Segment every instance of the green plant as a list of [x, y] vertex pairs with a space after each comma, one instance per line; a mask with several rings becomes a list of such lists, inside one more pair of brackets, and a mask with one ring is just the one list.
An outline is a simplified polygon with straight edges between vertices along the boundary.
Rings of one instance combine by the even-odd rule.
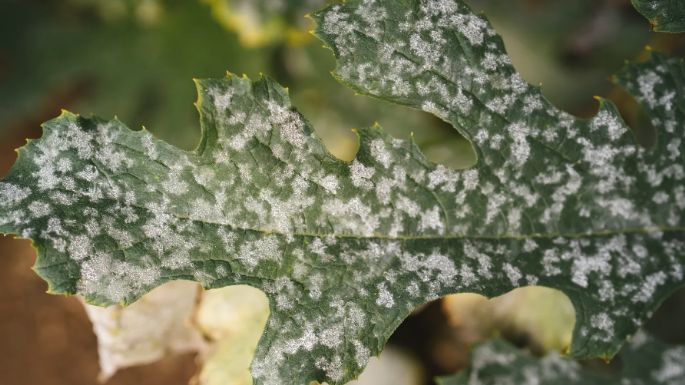
[[259, 384], [297, 384], [320, 379], [337, 385], [358, 376], [370, 356], [378, 354], [392, 331], [417, 306], [448, 293], [470, 291], [492, 296], [526, 285], [543, 285], [564, 291], [577, 307], [571, 358], [612, 357], [668, 294], [683, 283], [685, 195], [682, 146], [684, 62], [655, 53], [646, 62], [628, 65], [615, 79], [644, 105], [659, 135], [653, 148], [639, 147], [612, 103], [600, 98], [600, 112], [592, 119], [578, 119], [557, 109], [514, 71], [500, 39], [483, 18], [472, 13], [462, 1], [391, 1], [355, 0], [316, 13], [317, 35], [332, 49], [338, 60], [335, 76], [357, 92], [426, 111], [446, 121], [472, 142], [479, 161], [472, 169], [456, 171], [428, 162], [413, 141], [395, 140], [378, 127], [358, 130], [360, 150], [350, 163], [330, 156], [307, 121], [291, 107], [287, 91], [268, 77], [257, 80], [235, 77], [197, 81], [203, 135], [197, 150], [188, 153], [154, 138], [147, 131], [131, 131], [120, 122], [81, 117], [67, 112], [44, 124], [44, 136], [23, 148], [11, 174], [0, 184], [0, 231], [32, 239], [40, 256], [35, 268], [55, 293], [80, 294], [94, 304], [131, 303], [155, 286], [172, 279], [194, 279], [208, 288], [244, 283], [262, 289], [270, 299], [271, 314], [253, 362], [253, 376]]

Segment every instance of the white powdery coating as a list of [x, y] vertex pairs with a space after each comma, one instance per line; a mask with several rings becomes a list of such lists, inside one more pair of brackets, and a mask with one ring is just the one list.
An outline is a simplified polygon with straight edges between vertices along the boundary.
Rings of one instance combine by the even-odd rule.
[[385, 283], [381, 283], [377, 285], [378, 292], [378, 296], [376, 300], [376, 304], [388, 308], [392, 308], [395, 304], [395, 302], [392, 294], [389, 292]]
[[339, 186], [339, 181], [337, 177], [334, 175], [330, 174], [328, 175], [327, 175], [323, 178], [319, 180], [319, 184], [328, 192], [332, 194], [336, 194], [338, 190]]
[[161, 273], [159, 269], [151, 266], [145, 267], [126, 262], [115, 261], [111, 255], [99, 252], [84, 261], [81, 267], [81, 278], [79, 282], [79, 288], [87, 297], [104, 298], [113, 303], [121, 303], [133, 293], [141, 294], [142, 290], [147, 289], [159, 280]]
[[503, 266], [503, 270], [512, 284], [512, 286], [516, 287], [520, 284], [519, 283], [520, 280], [523, 276], [520, 270], [512, 265], [506, 262]]
[[89, 237], [85, 235], [76, 235], [71, 238], [67, 249], [71, 257], [77, 260], [81, 260], [91, 255], [93, 251], [93, 247], [91, 241]]
[[422, 212], [419, 224], [419, 228], [421, 231], [432, 230], [436, 230], [439, 232], [443, 232], [445, 228], [444, 222], [441, 217], [442, 216], [442, 212], [438, 206], [434, 206], [432, 209]]
[[614, 320], [606, 313], [601, 313], [591, 316], [591, 326], [595, 329], [601, 332], [601, 334], [594, 334], [592, 339], [609, 340], [614, 337]]
[[653, 71], [649, 71], [639, 76], [637, 81], [638, 81], [640, 91], [642, 100], [648, 104], [651, 108], [655, 108], [658, 104], [658, 101], [656, 95], [655, 87], [662, 82], [661, 78], [657, 73]]
[[8, 183], [0, 182], [0, 206], [14, 206], [20, 203], [24, 200], [31, 195], [31, 189], [27, 187], [23, 187]]
[[304, 133], [304, 122], [299, 114], [273, 102], [269, 102], [268, 107], [270, 115], [268, 118], [270, 123], [277, 126], [280, 130], [283, 139], [300, 150], [304, 147], [306, 139]]
[[648, 303], [653, 301], [654, 294], [658, 287], [665, 284], [667, 280], [667, 275], [663, 272], [656, 272], [658, 273], [651, 274], [647, 276], [642, 284], [638, 293], [633, 300], [637, 302]]
[[241, 247], [238, 258], [249, 267], [252, 268], [256, 267], [261, 260], [279, 260], [281, 253], [279, 239], [275, 237], [265, 237], [257, 240], [245, 242]]
[[507, 129], [512, 139], [511, 150], [511, 155], [516, 165], [521, 166], [526, 163], [530, 155], [530, 145], [528, 141], [528, 136], [531, 129], [521, 124], [512, 124]]
[[375, 160], [381, 164], [386, 169], [390, 168], [392, 161], [392, 156], [388, 149], [386, 148], [387, 146], [383, 139], [378, 138], [371, 141], [370, 146], [370, 151]]
[[350, 177], [353, 185], [360, 188], [365, 189], [371, 189], [373, 185], [371, 179], [375, 173], [375, 169], [371, 167], [365, 165], [355, 159], [350, 166]]
[[51, 206], [47, 203], [39, 201], [35, 201], [28, 204], [28, 208], [34, 218], [40, 218], [48, 215], [52, 212]]

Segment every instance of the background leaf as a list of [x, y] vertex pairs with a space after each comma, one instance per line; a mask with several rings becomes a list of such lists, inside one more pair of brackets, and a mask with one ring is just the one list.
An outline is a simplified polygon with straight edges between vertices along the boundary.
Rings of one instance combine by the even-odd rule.
[[639, 333], [625, 347], [621, 355], [620, 369], [605, 367], [586, 368], [577, 362], [562, 358], [556, 354], [551, 354], [541, 358], [535, 357], [501, 340], [494, 340], [477, 347], [472, 354], [471, 366], [464, 372], [454, 376], [441, 378], [437, 381], [439, 385], [498, 385], [519, 384], [533, 382], [540, 385], [570, 384], [597, 385], [644, 385], [653, 384], [676, 385], [685, 381], [685, 371], [682, 366], [685, 355], [684, 346], [669, 346], [643, 333]]
[[329, 1], [323, 0], [202, 0], [212, 7], [214, 16], [227, 28], [236, 32], [240, 37], [242, 43], [249, 47], [253, 47], [283, 41], [293, 44], [305, 42], [309, 40], [307, 29], [311, 27], [305, 18], [305, 14], [322, 8]]
[[655, 31], [664, 32], [685, 32], [685, 5], [682, 1], [676, 0], [631, 0], [636, 9], [646, 17], [650, 22]]

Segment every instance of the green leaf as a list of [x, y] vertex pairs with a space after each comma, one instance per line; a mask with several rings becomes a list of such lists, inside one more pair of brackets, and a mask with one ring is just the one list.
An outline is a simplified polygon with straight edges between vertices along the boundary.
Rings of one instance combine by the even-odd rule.
[[670, 32], [674, 33], [681, 32], [685, 32], [685, 3], [680, 0], [631, 0], [634, 7], [645, 17], [649, 20], [654, 30], [660, 32]]
[[[647, 149], [637, 146], [613, 104], [600, 98], [600, 112], [590, 120], [573, 117], [551, 105], [536, 88], [525, 83], [511, 65], [500, 38], [483, 18], [475, 15], [461, 1], [425, 2], [351, 1], [316, 15], [318, 36], [330, 46], [339, 60], [335, 75], [358, 92], [430, 112], [449, 122], [475, 145], [479, 161], [476, 167], [480, 189], [470, 195], [460, 185], [444, 211], [459, 214], [449, 222], [453, 232], [468, 237], [513, 238], [525, 246], [525, 238], [533, 239], [538, 249], [531, 251], [509, 244], [504, 252], [516, 268], [510, 275], [522, 281], [531, 273], [528, 283], [560, 288], [567, 293], [578, 311], [571, 354], [579, 357], [614, 354], [625, 337], [633, 332], [666, 294], [682, 283], [682, 252], [665, 245], [673, 241], [681, 247], [684, 202], [681, 181], [683, 177], [682, 134], [676, 131], [683, 123], [683, 61], [658, 56], [635, 71], [652, 69], [634, 78], [641, 86], [631, 89], [640, 99], [652, 101], [646, 108], [669, 110], [672, 120], [658, 127], [660, 135], [656, 147]], [[648, 300], [640, 299], [642, 290], [650, 293]], [[662, 264], [662, 268], [648, 268], [651, 263]]]
[[[378, 127], [359, 130], [360, 150], [352, 162], [339, 161], [328, 153], [307, 121], [292, 109], [286, 90], [267, 77], [256, 81], [235, 77], [197, 81], [203, 138], [195, 152], [185, 152], [152, 137], [147, 131], [131, 131], [120, 122], [81, 117], [67, 112], [45, 124], [43, 137], [24, 146], [10, 175], [0, 185], [0, 231], [33, 239], [39, 255], [35, 268], [55, 293], [79, 293], [95, 304], [130, 303], [154, 287], [173, 279], [194, 279], [209, 288], [245, 283], [265, 291], [270, 300], [271, 314], [251, 368], [256, 384], [304, 384], [316, 379], [339, 385], [359, 375], [371, 355], [377, 355], [394, 329], [416, 306], [449, 293], [468, 291], [493, 296], [520, 286], [537, 284], [561, 289], [578, 309], [572, 352], [576, 356], [612, 355], [666, 295], [682, 283], [684, 190], [679, 125], [661, 127], [658, 145], [648, 150], [636, 146], [613, 105], [603, 100], [597, 118], [582, 121], [558, 110], [516, 75], [495, 32], [460, 1], [408, 2], [367, 0], [337, 5], [317, 15], [320, 36], [332, 46], [340, 62], [337, 74], [358, 91], [429, 111], [450, 122], [476, 146], [478, 164], [470, 170], [456, 171], [429, 163], [414, 143], [391, 138]], [[642, 97], [656, 96], [656, 107], [670, 107], [681, 124], [683, 62], [664, 58], [665, 68], [652, 61], [658, 80], [639, 87]]]
[[472, 354], [470, 366], [464, 371], [454, 376], [437, 378], [438, 385], [496, 385], [533, 383], [543, 385], [677, 385], [685, 382], [685, 369], [682, 364], [685, 360], [685, 346], [669, 346], [640, 331], [621, 352], [620, 372], [611, 374], [606, 369], [604, 373], [581, 366], [578, 362], [562, 358], [557, 354], [550, 354], [542, 358], [538, 358], [502, 340], [493, 340], [478, 346]]

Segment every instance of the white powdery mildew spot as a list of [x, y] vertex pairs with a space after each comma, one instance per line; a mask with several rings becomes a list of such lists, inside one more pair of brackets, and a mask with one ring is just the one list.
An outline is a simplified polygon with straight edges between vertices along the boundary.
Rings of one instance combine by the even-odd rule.
[[441, 234], [445, 229], [445, 224], [442, 218], [442, 211], [438, 206], [434, 206], [432, 209], [422, 212], [419, 223], [419, 227], [420, 231], [435, 230]]
[[464, 172], [463, 173], [463, 185], [465, 190], [468, 191], [476, 189], [477, 186], [479, 181], [479, 174], [477, 170], [468, 170]]
[[452, 171], [441, 165], [438, 165], [435, 169], [428, 174], [428, 187], [435, 188], [441, 185], [445, 185], [441, 189], [447, 192], [451, 192], [452, 193], [456, 191], [456, 184], [459, 180], [459, 173]]
[[419, 214], [421, 209], [419, 205], [414, 201], [405, 196], [401, 196], [396, 199], [395, 206], [397, 209], [403, 212], [411, 218], [416, 218]]
[[238, 254], [238, 258], [249, 267], [253, 268], [256, 267], [259, 262], [263, 260], [269, 260], [274, 261], [279, 260], [282, 252], [280, 248], [280, 243], [277, 237], [269, 236], [253, 241], [247, 241], [240, 246], [240, 251]]
[[342, 346], [343, 340], [343, 323], [338, 323], [337, 325], [331, 326], [324, 330], [321, 334], [320, 340], [321, 344], [330, 348], [338, 348]]
[[483, 44], [485, 35], [486, 33], [490, 34], [488, 30], [487, 23], [481, 18], [475, 15], [468, 15], [458, 14], [454, 16], [456, 21], [455, 25], [460, 33], [467, 38], [472, 45], [479, 46]]
[[15, 206], [23, 201], [31, 195], [31, 188], [25, 187], [17, 186], [13, 184], [4, 182], [0, 182], [0, 206], [8, 207], [9, 206]]
[[339, 187], [339, 182], [338, 178], [334, 175], [330, 174], [320, 179], [318, 183], [319, 183], [328, 193], [336, 195]]
[[539, 95], [527, 95], [524, 99], [524, 105], [523, 109], [524, 113], [529, 114], [541, 109], [544, 107], [543, 103]]
[[357, 160], [355, 159], [350, 166], [350, 176], [353, 186], [368, 190], [372, 188], [373, 186], [371, 179], [375, 173], [375, 169], [371, 167], [367, 167]]
[[319, 357], [315, 362], [315, 366], [320, 369], [325, 371], [327, 377], [335, 381], [341, 381], [344, 375], [344, 369], [342, 360], [340, 356], [336, 355], [332, 358], [324, 357]]
[[94, 151], [92, 143], [93, 137], [92, 135], [84, 131], [76, 124], [70, 122], [68, 125], [68, 129], [65, 133], [65, 139], [66, 148], [71, 148], [75, 149], [79, 158], [83, 160], [91, 159]]
[[601, 312], [603, 313], [596, 314], [591, 317], [591, 326], [602, 334], [596, 333], [593, 334], [592, 338], [601, 340], [608, 341], [612, 339], [614, 335], [614, 321], [607, 313]]
[[444, 120], [449, 120], [449, 112], [445, 109], [437, 106], [434, 102], [430, 101], [425, 101], [427, 102], [424, 102], [422, 106], [421, 105], [422, 110], [432, 114]]
[[381, 283], [377, 285], [378, 292], [378, 296], [375, 303], [379, 306], [382, 306], [386, 308], [391, 308], [395, 306], [395, 301], [392, 294], [389, 292], [385, 283]]
[[381, 139], [374, 139], [369, 146], [371, 154], [377, 162], [383, 165], [383, 167], [387, 169], [391, 166], [392, 162], [392, 158], [391, 154], [386, 147], [386, 143]]
[[463, 247], [464, 255], [468, 258], [476, 260], [478, 263], [478, 270], [477, 270], [479, 277], [474, 276], [474, 282], [479, 278], [484, 278], [488, 279], [492, 278], [492, 258], [488, 255], [482, 252], [475, 246], [470, 242], [465, 242]]
[[588, 286], [588, 275], [593, 272], [596, 272], [602, 274], [608, 274], [611, 268], [610, 261], [610, 255], [602, 254], [595, 256], [588, 257], [580, 253], [580, 252], [577, 248], [572, 256], [573, 260], [571, 275], [572, 273], [572, 281], [579, 286], [584, 288]]
[[620, 120], [619, 117], [607, 110], [602, 110], [593, 118], [590, 127], [591, 130], [594, 131], [602, 127], [606, 130], [607, 133], [610, 140], [614, 141], [620, 138], [626, 131], [625, 127]]
[[323, 274], [315, 273], [317, 274], [312, 274], [309, 278], [309, 296], [314, 300], [319, 300], [322, 295], [322, 287], [325, 281]]
[[530, 145], [528, 141], [528, 137], [531, 129], [522, 124], [511, 124], [507, 129], [506, 129], [513, 141], [510, 148], [514, 163], [518, 166], [522, 166], [530, 157]]
[[378, 201], [383, 204], [387, 205], [391, 200], [391, 194], [395, 185], [394, 181], [390, 179], [385, 177], [381, 177], [376, 183], [375, 190]]
[[[283, 383], [279, 371], [279, 365], [281, 365], [288, 355], [292, 356], [301, 351], [311, 352], [319, 341], [315, 333], [314, 327], [311, 322], [305, 321], [301, 327], [302, 333], [299, 337], [283, 338], [279, 340], [270, 346], [266, 356], [261, 359], [257, 356], [252, 363], [252, 372], [254, 377], [261, 379], [264, 384], [271, 385], [280, 385]], [[275, 322], [272, 317], [271, 322]]]
[[159, 155], [156, 146], [153, 142], [152, 136], [149, 133], [145, 132], [141, 138], [141, 144], [145, 152], [146, 156], [152, 160], [157, 160]]
[[512, 285], [512, 286], [516, 287], [520, 284], [519, 283], [520, 280], [523, 276], [520, 270], [509, 263], [505, 263], [503, 266], [503, 270], [505, 274], [506, 274]]
[[662, 272], [656, 272], [658, 273], [651, 274], [646, 277], [642, 283], [638, 292], [633, 299], [636, 302], [648, 303], [652, 301], [654, 294], [658, 287], [666, 283], [667, 277], [666, 273]]
[[34, 218], [41, 218], [46, 216], [50, 214], [52, 210], [51, 206], [47, 203], [40, 201], [36, 201], [29, 203], [28, 208]]
[[81, 260], [91, 255], [93, 251], [93, 247], [91, 241], [89, 237], [85, 235], [75, 235], [70, 238], [69, 243], [67, 250], [71, 258], [77, 260]]
[[326, 250], [326, 246], [323, 241], [319, 238], [315, 238], [311, 243], [308, 248], [311, 252], [319, 256], [320, 257], [326, 256], [327, 254]]
[[655, 88], [658, 84], [662, 83], [662, 79], [656, 72], [652, 71], [648, 71], [638, 77], [638, 82], [642, 101], [648, 104], [650, 108], [655, 109], [658, 105], [658, 100], [656, 94]]
[[287, 142], [299, 149], [303, 149], [306, 142], [306, 138], [304, 134], [304, 122], [298, 113], [290, 110], [274, 102], [270, 101], [267, 105], [270, 114], [268, 118], [269, 122], [279, 128], [282, 138]]
[[370, 356], [370, 350], [359, 341], [357, 340], [353, 340], [353, 344], [355, 351], [355, 361], [358, 368], [363, 369], [368, 364]]
[[98, 252], [85, 259], [81, 266], [81, 278], [78, 284], [79, 290], [87, 296], [98, 298], [104, 298], [111, 303], [120, 303], [132, 294], [139, 294], [160, 279], [161, 273], [159, 269], [151, 266], [139, 266], [131, 263], [115, 260], [109, 253]]
[[213, 104], [216, 106], [219, 111], [223, 113], [231, 104], [232, 98], [233, 100], [234, 93], [231, 88], [225, 89], [213, 88], [209, 88], [208, 92], [211, 96]]
[[671, 161], [672, 160], [676, 160], [681, 155], [680, 151], [682, 142], [681, 139], [677, 138], [672, 138], [668, 144], [667, 145], [667, 149], [669, 153]]
[[180, 173], [176, 171], [173, 171], [168, 174], [168, 179], [162, 183], [162, 187], [170, 194], [177, 195], [181, 195], [186, 193], [190, 190], [187, 182], [183, 180]]
[[424, 68], [430, 68], [438, 64], [442, 57], [443, 56], [439, 46], [435, 45], [432, 41], [427, 41], [422, 37], [420, 33], [412, 33], [409, 42], [409, 47], [414, 54], [423, 60], [424, 64], [423, 63]]
[[490, 345], [486, 345], [476, 350], [471, 362], [472, 370], [476, 373], [491, 365], [496, 365], [509, 366], [516, 360], [516, 356], [512, 353], [501, 353], [497, 351]]

